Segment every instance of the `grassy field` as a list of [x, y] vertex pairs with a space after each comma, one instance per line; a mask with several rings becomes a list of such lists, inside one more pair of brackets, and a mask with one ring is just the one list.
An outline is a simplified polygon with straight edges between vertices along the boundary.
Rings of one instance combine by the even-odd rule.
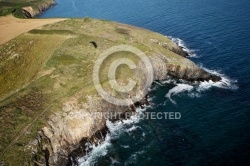
[[[37, 137], [38, 131], [45, 125], [49, 116], [55, 112], [62, 111], [62, 105], [71, 97], [77, 94], [80, 97], [78, 102], [85, 102], [87, 96], [93, 96], [97, 94], [92, 81], [92, 77], [93, 67], [98, 56], [105, 50], [113, 46], [124, 44], [134, 46], [140, 49], [148, 56], [158, 53], [165, 55], [174, 63], [181, 63], [181, 57], [159, 45], [151, 42], [151, 38], [166, 43], [170, 48], [174, 44], [168, 39], [162, 35], [138, 28], [113, 22], [96, 20], [87, 18], [81, 19], [70, 19], [60, 22], [44, 26], [41, 28], [32, 30], [0, 46], [0, 146], [0, 161], [3, 160], [6, 165], [32, 165], [31, 151], [36, 151], [30, 147], [37, 143], [32, 141]], [[137, 64], [140, 60], [127, 52], [120, 52], [109, 57], [104, 63], [100, 74], [101, 82], [107, 90], [112, 91], [107, 82], [108, 65], [116, 58], [126, 57], [132, 60]], [[117, 78], [118, 82], [126, 84], [133, 73], [127, 66], [122, 66], [117, 73]], [[92, 41], [96, 42], [98, 47], [96, 49], [90, 42]], [[132, 76], [136, 80], [138, 76]]]

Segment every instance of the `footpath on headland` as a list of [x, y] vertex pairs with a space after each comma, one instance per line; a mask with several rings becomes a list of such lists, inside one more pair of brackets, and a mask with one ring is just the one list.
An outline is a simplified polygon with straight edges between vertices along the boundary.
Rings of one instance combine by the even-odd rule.
[[18, 19], [11, 15], [7, 15], [9, 16], [4, 16], [0, 17], [0, 30], [1, 28], [0, 35], [0, 45], [5, 43], [14, 38], [22, 34], [31, 30], [42, 26], [48, 24], [50, 24], [65, 20], [65, 19], [60, 18], [50, 19]]

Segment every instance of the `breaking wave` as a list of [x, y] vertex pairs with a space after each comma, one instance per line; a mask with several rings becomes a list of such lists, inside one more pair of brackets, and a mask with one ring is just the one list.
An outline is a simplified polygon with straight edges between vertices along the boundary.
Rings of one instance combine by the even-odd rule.
[[186, 91], [190, 92], [194, 87], [190, 85], [184, 84], [177, 84], [177, 86], [173, 87], [175, 88], [170, 89], [168, 93], [166, 95], [167, 99], [168, 97], [169, 99], [172, 103], [176, 104], [176, 102], [170, 97], [172, 96], [180, 93]]
[[[86, 151], [89, 149], [93, 149], [88, 154], [78, 159], [79, 165], [82, 166], [89, 166], [96, 165], [100, 164], [98, 160], [102, 157], [107, 155], [113, 147], [112, 141], [117, 139], [125, 133], [129, 135], [133, 134], [134, 131], [138, 130], [142, 130], [138, 123], [142, 120], [140, 115], [145, 113], [147, 106], [143, 109], [136, 109], [136, 113], [128, 119], [114, 122], [107, 120], [106, 123], [109, 132], [106, 136], [104, 141], [97, 145], [93, 145], [89, 143], [86, 144]], [[169, 99], [173, 104], [177, 104], [174, 97], [180, 94], [185, 94], [191, 97], [200, 97], [204, 91], [206, 91], [213, 87], [234, 90], [238, 88], [236, 79], [235, 81], [226, 76], [214, 70], [210, 70], [201, 66], [205, 70], [213, 74], [220, 76], [222, 80], [218, 82], [209, 81], [197, 82], [191, 84], [183, 80], [176, 80], [170, 78], [164, 81], [154, 83], [159, 87], [165, 86], [166, 84], [171, 85], [175, 86], [169, 90], [165, 97]], [[136, 159], [139, 154], [144, 152], [139, 151], [132, 154], [124, 164], [125, 165], [130, 165], [135, 163]], [[122, 164], [120, 160], [115, 158], [109, 157], [110, 163], [112, 165], [117, 165]], [[120, 145], [122, 148], [127, 149], [131, 147], [128, 145]], [[157, 87], [153, 86], [149, 91], [157, 91]], [[145, 133], [142, 131], [142, 138], [145, 138]], [[167, 101], [161, 104], [165, 105]], [[153, 100], [151, 96], [150, 100]], [[154, 106], [149, 106], [152, 107]]]
[[201, 96], [201, 92], [205, 91], [213, 87], [221, 88], [224, 89], [237, 90], [238, 88], [237, 84], [237, 80], [230, 79], [230, 78], [214, 70], [210, 70], [201, 66], [199, 66], [203, 69], [208, 72], [216, 75], [221, 77], [222, 78], [221, 80], [217, 82], [213, 82], [212, 80], [199, 82], [195, 82], [195, 83], [191, 85], [188, 83], [182, 80], [178, 80], [182, 83], [177, 83], [177, 82], [170, 79], [167, 81], [161, 82], [165, 84], [168, 83], [170, 83], [175, 85], [172, 89], [171, 88], [165, 96], [166, 97], [174, 104], [176, 104], [176, 103], [172, 98], [173, 96], [186, 92], [189, 97], [199, 97]]
[[175, 38], [171, 36], [166, 36], [169, 38], [180, 47], [181, 47], [183, 51], [187, 52], [190, 57], [197, 57], [197, 54], [196, 54], [194, 49], [189, 49], [184, 41], [178, 38]]
[[[118, 139], [121, 134], [125, 132], [129, 133], [134, 131], [140, 128], [140, 127], [136, 125], [136, 124], [140, 122], [141, 118], [140, 118], [143, 113], [146, 109], [137, 108], [136, 111], [135, 115], [131, 116], [129, 119], [116, 121], [117, 122], [112, 122], [108, 120], [106, 122], [107, 127], [109, 131], [109, 132], [106, 136], [104, 141], [101, 143], [97, 145], [91, 144], [89, 143], [85, 144], [87, 148], [85, 150], [92, 149], [91, 152], [84, 156], [78, 159], [78, 162], [80, 166], [91, 166], [97, 164], [98, 160], [101, 156], [106, 156], [109, 151], [109, 149], [113, 147], [111, 141], [115, 139]], [[112, 165], [119, 163], [118, 159], [110, 158], [110, 163], [112, 163]], [[124, 148], [129, 148], [129, 146], [125, 145], [120, 145]]]

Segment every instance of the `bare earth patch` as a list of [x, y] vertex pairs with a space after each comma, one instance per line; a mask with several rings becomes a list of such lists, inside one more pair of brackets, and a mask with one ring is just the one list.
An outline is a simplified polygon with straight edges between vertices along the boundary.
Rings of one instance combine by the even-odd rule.
[[65, 19], [19, 19], [10, 15], [8, 16], [0, 17], [0, 45], [5, 43], [10, 40], [24, 33], [36, 28], [43, 26], [43, 25], [55, 23], [60, 21], [67, 20]]

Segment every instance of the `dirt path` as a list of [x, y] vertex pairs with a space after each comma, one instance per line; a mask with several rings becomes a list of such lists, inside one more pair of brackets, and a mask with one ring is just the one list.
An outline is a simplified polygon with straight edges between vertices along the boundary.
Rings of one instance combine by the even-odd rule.
[[34, 120], [21, 130], [21, 131], [13, 140], [5, 149], [1, 154], [0, 157], [2, 157], [8, 149], [10, 147], [15, 143], [16, 143], [17, 140], [26, 132], [27, 132], [27, 131], [33, 123], [37, 121], [37, 119], [41, 117], [47, 110], [48, 112], [48, 109], [52, 106], [49, 106], [39, 114]]
[[46, 24], [49, 24], [65, 20], [67, 19], [19, 19], [10, 15], [8, 16], [0, 17], [0, 45], [5, 43], [10, 40], [22, 34], [31, 30], [42, 26]]

